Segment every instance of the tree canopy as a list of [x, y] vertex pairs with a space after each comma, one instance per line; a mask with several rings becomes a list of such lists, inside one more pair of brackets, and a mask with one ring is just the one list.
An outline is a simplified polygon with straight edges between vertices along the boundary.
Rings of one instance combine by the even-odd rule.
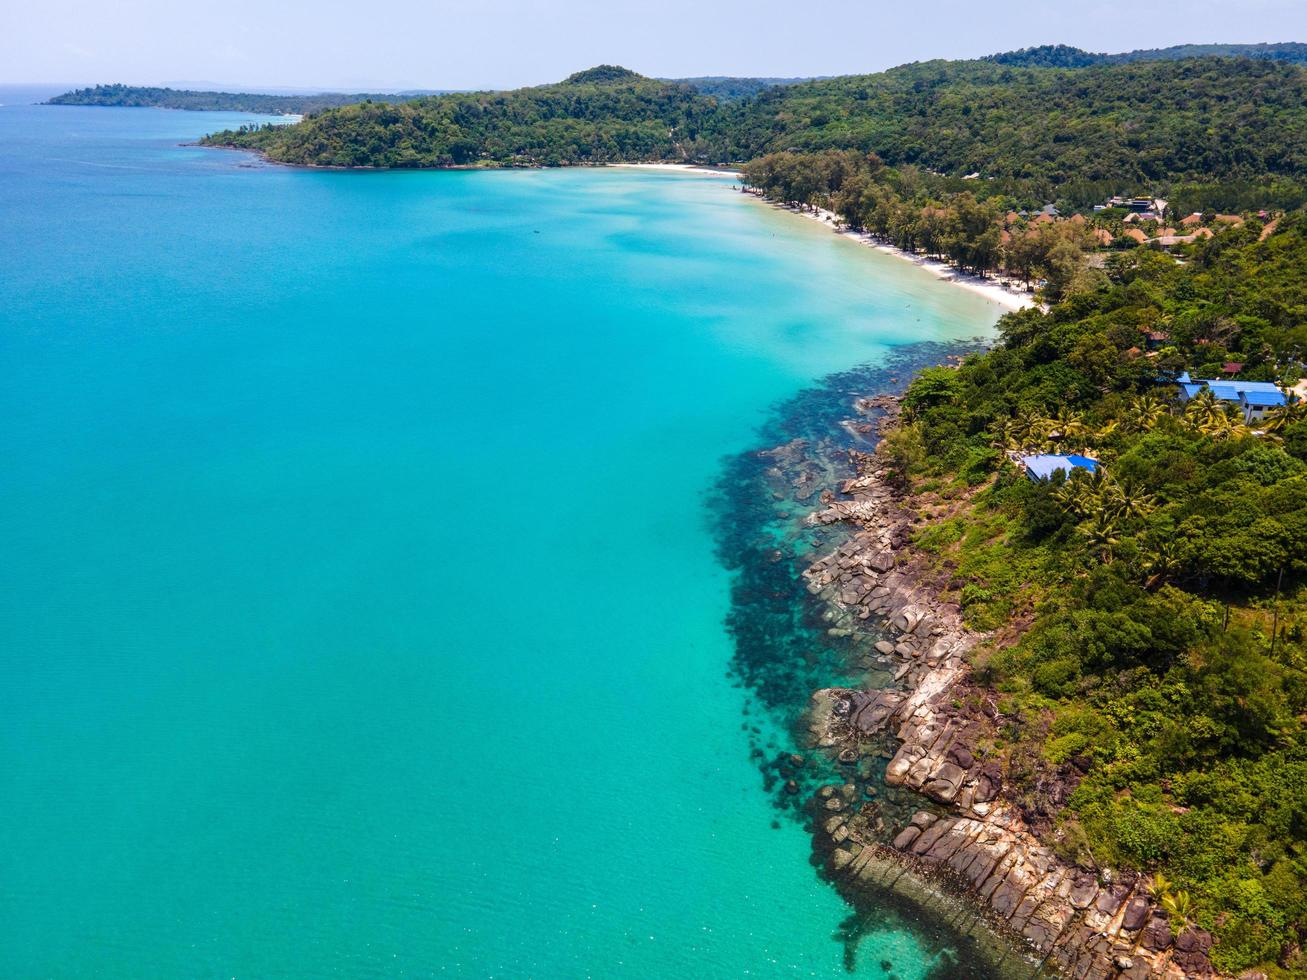
[[265, 127], [219, 133], [205, 139], [211, 144], [257, 148], [278, 161], [321, 166], [367, 167], [542, 166], [683, 158], [682, 146], [696, 142], [702, 122], [717, 110], [717, 102], [683, 85], [652, 80], [615, 66], [602, 66], [574, 74], [562, 83], [504, 92], [455, 93], [401, 103], [365, 102], [319, 113], [294, 126]]
[[[993, 747], [1027, 822], [1064, 857], [1091, 869], [1142, 872], [1177, 928], [1194, 924], [1215, 934], [1212, 960], [1224, 974], [1255, 968], [1279, 979], [1307, 974], [1307, 694], [1307, 408], [1293, 402], [1253, 425], [1210, 395], [1179, 402], [1173, 379], [1181, 368], [1206, 377], [1230, 360], [1242, 363], [1236, 377], [1294, 383], [1301, 376], [1307, 332], [1307, 211], [1286, 215], [1268, 236], [1254, 222], [1197, 245], [1184, 263], [1144, 247], [1109, 258], [1101, 283], [1049, 308], [1010, 314], [1001, 321], [1001, 343], [955, 368], [925, 372], [907, 388], [903, 423], [884, 448], [903, 479], [949, 516], [923, 522], [916, 543], [950, 578], [946, 590], [974, 626], [1018, 639], [993, 645], [975, 661], [975, 679], [995, 692], [999, 720]], [[1034, 452], [1085, 453], [1101, 463], [1101, 473], [1032, 483], [1007, 456]], [[1139, 349], [1146, 330], [1167, 338], [1151, 356]]]
[[551, 165], [645, 160], [741, 163], [773, 152], [840, 150], [874, 153], [890, 166], [914, 165], [928, 172], [1020, 184], [1031, 197], [1051, 198], [1068, 183], [1115, 190], [1239, 182], [1253, 187], [1277, 180], [1296, 186], [1307, 171], [1307, 69], [1283, 61], [1207, 57], [1182, 60], [1134, 61], [1077, 68], [1025, 67], [990, 61], [927, 61], [878, 73], [763, 87], [747, 97], [719, 99], [689, 85], [648, 79], [620, 67], [602, 66], [575, 74], [562, 83], [504, 92], [454, 93], [392, 105], [376, 102], [328, 109], [291, 128], [216, 133], [207, 142], [258, 149], [277, 161], [312, 165], [406, 167]]
[[309, 114], [327, 109], [370, 100], [400, 101], [411, 96], [400, 93], [386, 95], [329, 93], [285, 95], [182, 90], [167, 88], [109, 84], [75, 90], [50, 98], [49, 105], [152, 107], [199, 111], [227, 111], [269, 115], [286, 114]]

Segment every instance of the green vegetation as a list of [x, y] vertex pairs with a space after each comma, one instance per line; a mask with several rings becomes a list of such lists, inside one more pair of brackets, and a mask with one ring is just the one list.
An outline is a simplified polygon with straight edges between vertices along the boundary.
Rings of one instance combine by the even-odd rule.
[[259, 149], [278, 161], [321, 166], [434, 167], [481, 165], [510, 166], [549, 166], [641, 160], [680, 159], [682, 145], [696, 142], [702, 122], [716, 110], [717, 102], [685, 86], [651, 80], [611, 65], [575, 74], [562, 83], [507, 92], [457, 93], [399, 104], [363, 103], [321, 113], [293, 126], [251, 128], [214, 134], [205, 143]]
[[723, 102], [747, 98], [751, 97], [768, 88], [794, 85], [811, 79], [803, 78], [761, 77], [703, 76], [677, 79], [663, 79], [669, 83], [689, 86], [701, 94], [713, 97]]
[[[1098, 281], [1085, 267], [1084, 254], [1097, 245], [1096, 230], [1082, 218], [1064, 222], [1021, 218], [1006, 209], [1017, 205], [991, 185], [935, 175], [912, 166], [890, 169], [876, 155], [864, 156], [852, 151], [825, 151], [813, 153], [770, 153], [744, 166], [743, 181], [773, 200], [834, 211], [852, 228], [864, 230], [901, 249], [946, 259], [966, 271], [983, 275], [998, 268], [1027, 282], [1043, 279], [1047, 298], [1055, 299]], [[993, 196], [981, 200], [971, 189]]]
[[[902, 423], [884, 447], [905, 481], [946, 503], [916, 540], [939, 564], [968, 622], [996, 636], [976, 664], [976, 679], [1000, 692], [995, 744], [1029, 824], [1070, 861], [1151, 874], [1156, 895], [1178, 929], [1191, 923], [1215, 934], [1214, 963], [1228, 973], [1256, 967], [1277, 978], [1307, 976], [1307, 608], [1307, 410], [1295, 404], [1276, 412], [1259, 432], [1208, 396], [1180, 406], [1164, 379], [1185, 368], [1208, 378], [1236, 360], [1243, 378], [1297, 382], [1307, 356], [1307, 212], [1293, 211], [1271, 228], [1255, 217], [1184, 247], [1180, 258], [1125, 240], [1124, 212], [1064, 220], [1016, 212], [1052, 201], [1071, 211], [1122, 192], [1157, 191], [1180, 212], [1299, 207], [1307, 196], [1307, 76], [1297, 46], [1268, 46], [1249, 59], [1140, 52], [1103, 59], [1066, 48], [1037, 49], [975, 62], [926, 62], [871, 75], [733, 91], [652, 80], [609, 65], [556, 84], [499, 93], [458, 93], [397, 104], [369, 102], [326, 110], [297, 125], [216, 133], [207, 142], [257, 149], [282, 162], [343, 167], [545, 166], [630, 160], [745, 161], [744, 182], [776, 200], [833, 210], [852, 226], [982, 273], [998, 268], [1042, 286], [1050, 306], [1007, 315], [998, 348], [955, 369], [924, 371], [906, 393]], [[1081, 450], [1103, 462], [1106, 475], [1030, 483], [1007, 459], [1015, 451]], [[1107, 246], [1092, 266], [1086, 252]]]
[[1307, 169], [1307, 69], [1278, 62], [1209, 58], [1184, 61], [1113, 64], [1078, 69], [1020, 68], [986, 62], [924, 62], [873, 75], [828, 79], [761, 93], [757, 98], [725, 106], [704, 142], [704, 152], [717, 159], [747, 160], [771, 151], [845, 149], [874, 153], [891, 166], [911, 164], [942, 174], [1025, 181], [1032, 194], [1051, 200], [1057, 187], [1074, 182], [1101, 182], [1118, 190], [1095, 195], [1097, 200], [1128, 187], [1149, 187], [1182, 180], [1262, 179], [1276, 175], [1299, 178]]
[[875, 155], [888, 165], [958, 178], [977, 173], [981, 197], [1000, 192], [1034, 204], [1062, 198], [1080, 208], [1119, 192], [1148, 189], [1164, 193], [1177, 184], [1214, 207], [1232, 207], [1221, 199], [1219, 187], [1236, 185], [1238, 200], [1257, 199], [1262, 205], [1295, 206], [1302, 197], [1302, 178], [1307, 169], [1307, 68], [1274, 60], [1199, 58], [1179, 61], [1140, 61], [1073, 68], [1018, 67], [989, 61], [924, 62], [877, 73], [766, 87], [744, 98], [718, 89], [651, 80], [611, 66], [580, 73], [562, 83], [497, 93], [455, 93], [393, 105], [376, 103], [329, 109], [289, 129], [217, 132], [208, 143], [257, 149], [282, 162], [319, 165], [404, 167], [553, 165], [638, 160], [688, 161], [717, 164], [752, 160], [773, 152], [844, 150]]
[[410, 96], [399, 94], [384, 95], [327, 93], [304, 95], [283, 95], [195, 91], [111, 84], [76, 90], [53, 97], [48, 103], [52, 105], [150, 107], [200, 111], [229, 111], [271, 115], [284, 114], [309, 114], [328, 109], [370, 100], [401, 100]]
[[1027, 67], [1087, 67], [1092, 65], [1146, 61], [1175, 60], [1202, 57], [1235, 57], [1287, 61], [1300, 64], [1307, 63], [1307, 44], [1295, 42], [1272, 44], [1236, 44], [1180, 45], [1162, 49], [1143, 49], [1117, 54], [1096, 53], [1065, 45], [1046, 45], [1021, 49], [989, 56], [983, 59], [1002, 64]]
[[[1189, 923], [1214, 933], [1214, 965], [1227, 974], [1256, 967], [1274, 978], [1307, 976], [1307, 606], [1307, 409], [1300, 403], [1277, 410], [1254, 433], [1238, 414], [1203, 395], [1181, 405], [1164, 379], [1183, 367], [1205, 377], [1229, 360], [1241, 361], [1243, 378], [1297, 382], [1307, 344], [1307, 212], [1287, 214], [1264, 240], [1255, 221], [1195, 245], [1184, 263], [1146, 247], [1111, 256], [1100, 281], [1048, 309], [1008, 314], [1001, 323], [1001, 343], [957, 368], [926, 371], [907, 390], [902, 424], [884, 446], [900, 475], [927, 499], [946, 501], [916, 540], [950, 578], [948, 588], [974, 627], [997, 630], [994, 643], [976, 657], [976, 680], [999, 691], [996, 746], [1028, 823], [1064, 856], [1091, 868], [1134, 869], [1153, 876], [1154, 892], [1178, 929]], [[1008, 459], [1008, 452], [1083, 452], [1103, 462], [1103, 474], [1032, 483]], [[1150, 354], [1140, 353], [1142, 330], [1166, 334], [1165, 345]]]

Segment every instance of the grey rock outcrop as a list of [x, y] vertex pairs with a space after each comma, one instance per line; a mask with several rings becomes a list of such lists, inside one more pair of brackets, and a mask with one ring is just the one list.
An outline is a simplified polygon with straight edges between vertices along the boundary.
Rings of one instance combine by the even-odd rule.
[[1042, 966], [1074, 978], [1178, 978], [1210, 975], [1210, 936], [1191, 932], [1175, 938], [1140, 881], [1113, 880], [1063, 862], [1026, 826], [1017, 808], [1004, 800], [1002, 767], [977, 747], [976, 721], [955, 707], [969, 677], [967, 653], [988, 638], [965, 627], [958, 605], [942, 602], [908, 544], [913, 521], [875, 456], [861, 455], [857, 477], [842, 483], [839, 494], [808, 519], [814, 524], [850, 524], [851, 535], [837, 549], [813, 562], [804, 574], [809, 592], [828, 601], [842, 627], [879, 630], [876, 653], [894, 662], [895, 687], [877, 690], [823, 689], [813, 695], [809, 721], [814, 743], [834, 752], [846, 752], [889, 738], [893, 749], [883, 777], [887, 785], [914, 791], [932, 803], [894, 826], [870, 815], [875, 806], [829, 796], [826, 806], [841, 810], [828, 822], [832, 873], [837, 881], [895, 881], [897, 889], [945, 889], [970, 899], [986, 925], [1021, 942]]

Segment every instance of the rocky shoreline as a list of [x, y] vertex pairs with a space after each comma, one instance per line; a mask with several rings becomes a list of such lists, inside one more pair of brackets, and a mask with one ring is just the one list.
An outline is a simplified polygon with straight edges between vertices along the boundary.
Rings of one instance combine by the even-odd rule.
[[[1195, 929], [1176, 936], [1140, 877], [1079, 868], [1059, 858], [1028, 823], [1019, 802], [1007, 796], [1002, 763], [985, 750], [1000, 721], [994, 697], [971, 682], [968, 653], [982, 643], [1008, 641], [969, 630], [959, 606], [941, 598], [941, 584], [910, 544], [913, 527], [924, 519], [874, 453], [850, 449], [854, 477], [821, 492], [822, 507], [807, 518], [812, 526], [838, 526], [850, 532], [838, 547], [813, 561], [803, 573], [810, 593], [824, 602], [831, 633], [872, 641], [879, 666], [868, 678], [882, 687], [827, 687], [814, 692], [807, 723], [814, 747], [866, 777], [883, 764], [883, 795], [870, 783], [860, 793], [854, 780], [821, 786], [812, 802], [816, 847], [834, 884], [855, 903], [862, 889], [886, 889], [945, 919], [962, 935], [978, 938], [1013, 975], [1053, 975], [1080, 978], [1181, 978], [1213, 975], [1206, 953], [1211, 937]], [[843, 424], [865, 433], [882, 433], [898, 416], [897, 398], [883, 395], [856, 400], [856, 416]]]

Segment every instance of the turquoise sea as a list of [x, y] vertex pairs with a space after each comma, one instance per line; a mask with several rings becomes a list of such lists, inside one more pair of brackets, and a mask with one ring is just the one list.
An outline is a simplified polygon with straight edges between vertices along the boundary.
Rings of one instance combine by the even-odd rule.
[[[970, 337], [989, 329], [1001, 311], [910, 266], [732, 192], [729, 179], [624, 170], [473, 173], [315, 173], [265, 166], [245, 155], [178, 145], [248, 116], [6, 105], [0, 109], [0, 976], [9, 977], [846, 977], [839, 927], [850, 911], [809, 865], [809, 839], [797, 821], [777, 818], [741, 720], [747, 694], [730, 679], [729, 573], [718, 564], [706, 500], [727, 456], [749, 449], [770, 407], [820, 378], [920, 341]], [[926, 977], [941, 949], [907, 921], [868, 920], [853, 966], [858, 976]]]

